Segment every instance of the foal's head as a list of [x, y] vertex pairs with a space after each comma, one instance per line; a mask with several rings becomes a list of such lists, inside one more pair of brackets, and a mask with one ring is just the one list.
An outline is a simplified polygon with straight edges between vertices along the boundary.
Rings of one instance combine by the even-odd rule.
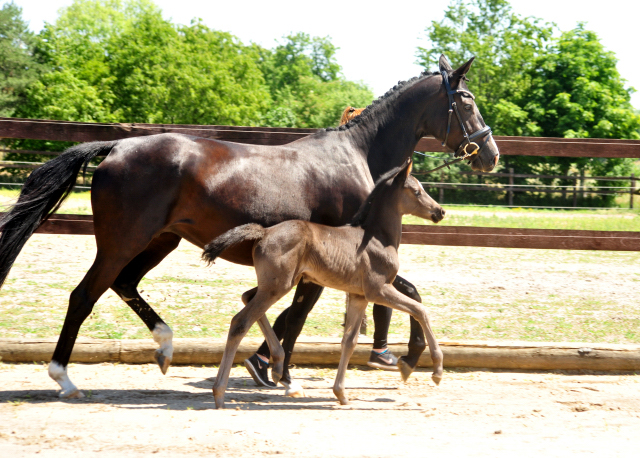
[[417, 179], [411, 175], [412, 162], [410, 158], [402, 165], [391, 170], [379, 178], [374, 188], [351, 221], [351, 225], [365, 227], [371, 224], [377, 224], [382, 218], [386, 218], [391, 212], [397, 215], [411, 214], [426, 219], [430, 219], [435, 223], [441, 221], [445, 214], [445, 210], [427, 194]]
[[400, 214], [409, 214], [426, 219], [430, 219], [435, 223], [440, 222], [444, 217], [445, 211], [424, 189], [421, 184], [415, 177], [411, 175], [411, 163], [410, 161], [405, 170], [399, 174], [401, 180], [404, 180], [398, 202]]

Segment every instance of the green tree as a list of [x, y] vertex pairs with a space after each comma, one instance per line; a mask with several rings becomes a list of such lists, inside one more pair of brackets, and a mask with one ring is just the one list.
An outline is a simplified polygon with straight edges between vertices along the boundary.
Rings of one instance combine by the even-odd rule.
[[14, 3], [10, 2], [3, 5], [0, 11], [0, 117], [6, 117], [13, 116], [16, 108], [23, 102], [25, 88], [37, 79], [41, 69], [34, 57], [34, 36], [28, 29], [28, 25], [21, 19], [22, 9]]
[[293, 127], [325, 127], [337, 124], [342, 112], [347, 105], [358, 106], [365, 106], [372, 102], [373, 95], [370, 89], [361, 83], [348, 81], [341, 76], [341, 68], [335, 58], [336, 48], [327, 37], [311, 37], [303, 32], [285, 37], [285, 41], [272, 50], [259, 49], [262, 70], [270, 91], [273, 102], [270, 109], [263, 117], [263, 124], [272, 126]]
[[[571, 31], [560, 33], [555, 26], [534, 18], [523, 18], [513, 13], [507, 0], [454, 0], [448, 8], [442, 21], [435, 21], [426, 29], [429, 46], [417, 49], [418, 63], [431, 68], [442, 51], [451, 59], [453, 67], [476, 55], [468, 84], [487, 122], [497, 135], [515, 135], [561, 137], [639, 138], [640, 118], [630, 104], [631, 89], [626, 89], [616, 67], [617, 60], [612, 52], [605, 50], [595, 33], [587, 30], [583, 23]], [[516, 172], [567, 175], [583, 169], [593, 176], [630, 174], [633, 166], [633, 160], [583, 158], [508, 156], [501, 161], [507, 167], [514, 167]]]

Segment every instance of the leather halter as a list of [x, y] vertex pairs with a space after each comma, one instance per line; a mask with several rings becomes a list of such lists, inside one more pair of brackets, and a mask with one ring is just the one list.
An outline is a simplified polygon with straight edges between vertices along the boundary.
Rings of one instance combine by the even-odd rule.
[[[475, 97], [469, 91], [457, 89], [452, 90], [449, 81], [449, 76], [447, 71], [441, 71], [441, 73], [449, 101], [448, 120], [446, 135], [442, 145], [445, 146], [450, 132], [452, 113], [455, 112], [460, 124], [464, 137], [462, 142], [457, 149], [454, 155], [456, 157], [462, 156], [463, 160], [481, 152], [488, 142], [492, 135], [492, 131], [490, 127], [486, 125], [477, 131], [469, 135], [465, 128], [464, 123], [460, 114], [456, 103], [454, 99], [455, 94], [465, 95], [475, 99]], [[487, 137], [479, 144], [473, 140], [485, 137]], [[473, 148], [470, 152], [466, 150], [471, 146]]]

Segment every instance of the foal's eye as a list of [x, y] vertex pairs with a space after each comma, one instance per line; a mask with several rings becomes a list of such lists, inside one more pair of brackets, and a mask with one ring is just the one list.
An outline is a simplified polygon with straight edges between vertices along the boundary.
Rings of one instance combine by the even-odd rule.
[[414, 192], [415, 196], [419, 196], [421, 194], [420, 190], [415, 190]]
[[470, 111], [472, 110], [472, 105], [470, 104], [465, 104], [464, 107], [465, 110]]

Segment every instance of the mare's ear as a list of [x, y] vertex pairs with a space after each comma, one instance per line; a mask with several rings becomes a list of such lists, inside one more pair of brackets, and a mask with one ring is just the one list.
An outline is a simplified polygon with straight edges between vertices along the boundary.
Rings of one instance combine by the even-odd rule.
[[449, 62], [443, 53], [440, 57], [439, 60], [439, 69], [441, 72], [444, 71], [451, 71], [453, 70]]
[[459, 84], [460, 80], [462, 80], [465, 76], [469, 70], [476, 56], [474, 56], [452, 73], [450, 77], [450, 83], [452, 87], [453, 87]]

